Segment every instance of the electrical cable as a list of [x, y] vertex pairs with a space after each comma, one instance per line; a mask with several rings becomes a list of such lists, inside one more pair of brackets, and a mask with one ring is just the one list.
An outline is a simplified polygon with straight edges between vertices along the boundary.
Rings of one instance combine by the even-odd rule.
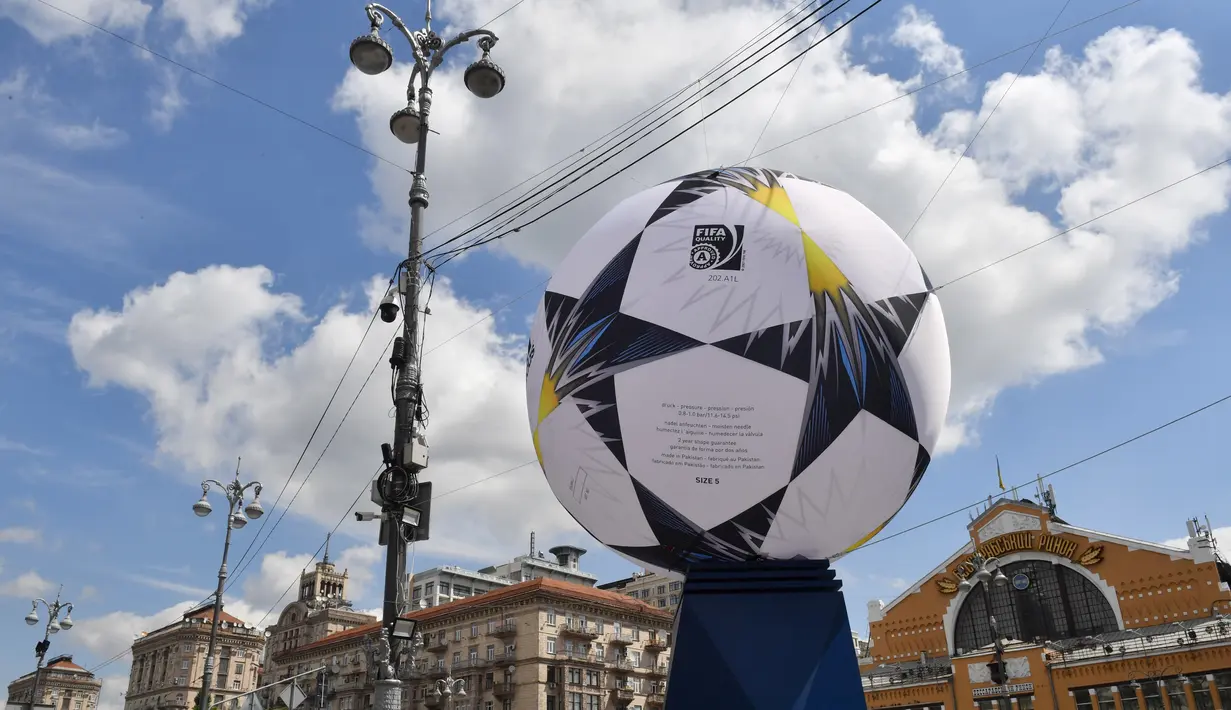
[[[766, 132], [787, 94], [799, 72], [805, 64], [805, 60], [801, 60], [796, 66], [783, 90], [761, 129], [749, 152], [748, 157], [745, 158], [742, 164], [746, 166]], [[822, 27], [818, 26], [816, 32], [819, 33]], [[814, 34], [811, 41], [815, 40], [816, 34]]]
[[[308, 441], [304, 443], [304, 449], [299, 451], [299, 456], [287, 477], [287, 480], [282, 482], [282, 490], [278, 494], [267, 513], [273, 513], [278, 507], [278, 503], [282, 501], [283, 493], [287, 493], [287, 486], [291, 485], [291, 481], [308, 453], [308, 449], [316, 437], [316, 432], [320, 432], [320, 424], [325, 422], [325, 417], [333, 405], [334, 401], [346, 380], [347, 375], [351, 373], [351, 368], [363, 347], [363, 343], [368, 340], [368, 333], [372, 331], [372, 326], [377, 318], [377, 311], [373, 311], [371, 320], [368, 320], [368, 328], [363, 330], [363, 337], [359, 338], [359, 342], [351, 356], [350, 362], [346, 362], [346, 369], [342, 369], [342, 377], [338, 379], [333, 393], [329, 395], [329, 401], [325, 402], [325, 407], [308, 437]], [[271, 516], [262, 516], [260, 527], [256, 529], [256, 534], [251, 537], [243, 553], [235, 563], [236, 567], [246, 566], [247, 556], [252, 549], [252, 545], [260, 536]], [[278, 518], [280, 522], [282, 518]]]
[[428, 233], [424, 238], [427, 240], [452, 225], [563, 164], [570, 163], [556, 171], [550, 176], [522, 194], [528, 194], [536, 191], [563, 171], [585, 159], [584, 154], [595, 147], [601, 148], [609, 144], [611, 140], [625, 134], [627, 130], [692, 88], [716, 72], [766, 35], [791, 18], [802, 7], [814, 0], [801, 0], [776, 21], [746, 42], [696, 80], [683, 87], [604, 134], [582, 148], [562, 158], [551, 165], [483, 203], [471, 209]]
[[[1141, 0], [1130, 1], [1085, 19], [1045, 36], [981, 61], [964, 69], [915, 88], [886, 101], [879, 103], [751, 156], [750, 161], [781, 149], [802, 140], [895, 102], [936, 86], [1019, 52], [1036, 46], [1041, 42], [1079, 28], [1140, 3]], [[497, 197], [446, 224], [442, 229], [499, 198]], [[797, 8], [810, 1], [805, 0], [795, 7]], [[511, 188], [500, 196], [512, 191], [517, 188]], [[519, 231], [523, 227], [518, 226], [513, 232]], [[699, 101], [705, 100], [703, 95]]]
[[[1041, 38], [1034, 46], [1019, 70], [1013, 76], [1006, 88], [973, 135], [966, 143], [961, 153], [939, 185], [910, 226], [902, 238], [904, 242], [908, 240], [915, 228], [938, 196], [961, 163], [966, 158], [975, 142], [1028, 66], [1045, 40]], [[1061, 17], [1067, 9], [1072, 0], [1065, 0], [1060, 9], [1042, 36], [1046, 38], [1052, 32]]]
[[394, 162], [359, 145], [242, 90], [230, 85], [203, 72], [180, 62], [145, 45], [103, 27], [45, 0], [36, 0], [41, 4], [68, 17], [125, 43], [132, 47], [164, 61], [192, 75], [202, 79], [271, 111], [313, 130], [318, 133], [407, 173], [412, 173], [411, 169]]
[[[837, 27], [735, 96], [729, 101], [721, 105], [630, 163], [570, 198], [541, 214], [516, 227], [481, 238], [449, 251], [438, 253], [434, 256], [442, 257], [476, 248], [505, 237], [541, 220], [586, 195], [625, 171], [636, 165], [699, 125], [707, 119], [730, 106], [786, 67], [804, 56], [821, 43], [829, 39], [882, 2], [884, 0], [875, 0]], [[612, 155], [599, 162], [553, 194], [557, 194], [616, 156]], [[714, 88], [711, 93], [735, 78], [734, 76]], [[844, 0], [842, 4], [829, 14], [835, 12], [851, 0]], [[458, 236], [441, 244], [441, 246], [462, 237]]]
[[[1123, 440], [1094, 453], [1037, 477], [1035, 480], [1044, 480], [1070, 470], [1150, 436], [1226, 402], [1231, 399], [1231, 394], [1227, 394], [1150, 429]], [[922, 528], [952, 517], [979, 505], [985, 502], [985, 498], [889, 535], [878, 537], [854, 550], [851, 554], [871, 546], [917, 531]], [[1029, 481], [1009, 488], [1019, 488], [1029, 485]]]
[[[451, 252], [438, 253], [443, 247], [463, 239], [483, 227], [502, 218], [552, 187], [559, 186], [555, 191], [521, 211], [505, 222], [509, 223], [564, 190], [659, 129], [670, 123], [700, 101], [719, 90], [843, 8], [850, 0], [843, 0], [833, 9], [816, 19], [751, 63], [736, 71], [734, 70], [754, 58], [757, 54], [837, 0], [824, 0], [816, 9], [808, 13], [753, 53], [739, 62], [712, 81], [708, 89], [687, 103], [677, 104], [676, 111], [638, 135], [633, 135], [608, 148], [557, 180], [554, 184], [542, 189], [536, 194], [528, 194], [454, 236], [426, 251], [422, 256], [445, 255]], [[812, 44], [787, 62], [727, 102], [710, 112], [665, 143], [595, 185], [591, 190], [615, 177], [725, 108], [813, 49], [818, 44], [832, 36], [883, 0], [874, 0], [868, 6], [817, 42]], [[715, 85], [718, 79], [724, 79]], [[572, 180], [564, 181], [576, 175]]]
[[[36, 0], [41, 4], [51, 9], [124, 43], [149, 55], [162, 60], [184, 71], [304, 126], [320, 134], [409, 174], [413, 171], [330, 131], [255, 96], [159, 52], [141, 43], [110, 30], [45, 0]], [[493, 23], [522, 4], [525, 0], [518, 0], [514, 4], [484, 24], [484, 28]]]
[[[533, 187], [528, 189], [523, 194], [534, 192], [563, 171], [568, 169], [584, 159], [578, 156], [585, 156], [587, 150], [593, 149], [597, 145], [599, 149], [609, 144], [615, 138], [628, 132], [629, 128], [641, 122], [648, 115], [655, 112], [689, 90], [696, 84], [718, 71], [767, 34], [789, 19], [802, 7], [813, 0], [801, 0], [771, 25], [758, 33], [710, 69], [698, 79], [682, 87], [645, 110], [616, 127], [601, 135], [590, 143], [539, 171], [483, 203], [479, 204], [463, 213], [432, 230], [423, 239], [427, 240], [472, 214], [521, 187], [556, 168], [553, 174]], [[569, 165], [558, 167], [568, 161]]]
[[337, 424], [331, 436], [322, 449], [312, 467], [300, 483], [289, 503], [282, 510], [280, 515], [269, 532], [256, 548], [251, 557], [241, 566], [237, 565], [237, 570], [230, 578], [223, 592], [228, 591], [241, 577], [249, 565], [257, 556], [276, 530], [309, 480], [338, 434], [359, 399], [369, 383], [379, 365], [385, 361], [385, 355], [399, 332], [395, 326], [394, 334], [382, 350], [380, 356], [376, 361], [346, 410]]
[[308, 562], [301, 571], [291, 582], [275, 602], [255, 626], [259, 628], [280, 604], [286, 596], [300, 580], [308, 568], [323, 551], [331, 536], [336, 532], [351, 513], [358, 503], [364, 492], [369, 490], [371, 483], [384, 469], [383, 463], [370, 478], [366, 480], [356, 496], [348, 508], [343, 514]]
[[1146, 194], [1140, 196], [1088, 219], [1078, 224], [1065, 229], [1048, 237], [947, 281], [933, 288], [935, 292], [1039, 247], [1058, 238], [1069, 234], [1090, 224], [1177, 186], [1185, 182], [1225, 165], [1231, 164], [1231, 158], [1227, 158], [1208, 166]]
[[1035, 46], [1039, 43], [1069, 32], [1140, 3], [1143, 0], [1130, 0], [1130, 1], [1066, 27], [1053, 33], [980, 61], [961, 70], [916, 87], [897, 96], [864, 109], [756, 154], [748, 160], [759, 158], [827, 130], [900, 100], [934, 87], [1017, 53]]
[[[285, 480], [274, 502], [269, 508], [267, 512], [271, 514], [277, 507], [295, 474], [303, 461], [310, 446], [313, 441], [347, 377], [373, 326], [378, 312], [374, 311], [361, 338], [318, 420], [314, 427], [295, 464]], [[270, 518], [270, 514], [262, 517], [260, 526], [235, 564], [237, 568], [244, 565], [255, 542], [260, 536]]]

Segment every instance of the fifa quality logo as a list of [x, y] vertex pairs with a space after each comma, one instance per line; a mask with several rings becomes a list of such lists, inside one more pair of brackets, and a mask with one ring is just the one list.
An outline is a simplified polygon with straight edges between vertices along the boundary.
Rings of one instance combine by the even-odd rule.
[[722, 224], [694, 225], [689, 260], [689, 264], [693, 269], [705, 271], [742, 271], [744, 264], [744, 225], [734, 225], [732, 229]]

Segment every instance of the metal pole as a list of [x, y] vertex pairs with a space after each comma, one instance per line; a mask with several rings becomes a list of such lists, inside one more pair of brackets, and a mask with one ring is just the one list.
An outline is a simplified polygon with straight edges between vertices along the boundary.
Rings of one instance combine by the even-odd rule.
[[214, 656], [216, 648], [219, 619], [222, 607], [222, 600], [227, 572], [227, 561], [233, 528], [232, 521], [238, 501], [235, 497], [228, 495], [229, 506], [226, 521], [226, 532], [222, 559], [218, 574], [218, 581], [215, 596], [212, 615], [212, 621], [204, 669], [203, 684], [198, 699], [198, 710], [204, 710], [209, 707], [209, 697], [210, 687], [213, 681], [214, 663]]
[[38, 693], [45, 659], [45, 655], [49, 645], [50, 625], [53, 618], [49, 618], [45, 630], [45, 634], [42, 643], [37, 646], [41, 650], [37, 655], [36, 671], [34, 676], [31, 694], [30, 709], [33, 710], [35, 703], [41, 703], [41, 697]]
[[[998, 668], [1000, 668], [1004, 682], [1000, 686], [1003, 705], [1001, 710], [1011, 710], [1011, 700], [1008, 685], [1007, 669], [1004, 668], [1003, 646], [1001, 637], [995, 617], [992, 611], [992, 601], [990, 589], [991, 580], [982, 583], [986, 606], [988, 610], [990, 624], [994, 639], [994, 658]], [[986, 561], [983, 566], [986, 570]]]

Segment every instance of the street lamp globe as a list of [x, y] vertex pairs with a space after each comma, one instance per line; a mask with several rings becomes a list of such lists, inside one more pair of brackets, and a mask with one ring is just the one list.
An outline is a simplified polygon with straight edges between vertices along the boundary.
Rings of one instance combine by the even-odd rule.
[[259, 497], [257, 497], [244, 508], [244, 512], [247, 517], [254, 520], [258, 519], [263, 515], [264, 511], [259, 501]]
[[349, 53], [352, 64], [361, 72], [368, 75], [379, 75], [391, 67], [393, 62], [393, 54], [390, 45], [373, 32], [372, 34], [361, 36], [352, 41]]
[[48, 632], [52, 634], [58, 633], [61, 629], [61, 625], [54, 619], [52, 619], [48, 627]]
[[212, 506], [208, 501], [204, 492], [202, 498], [193, 505], [193, 512], [199, 517], [204, 517], [210, 514], [212, 510]]
[[32, 626], [37, 624], [39, 620], [36, 610], [32, 610], [25, 618], [25, 623]]
[[968, 578], [963, 578], [959, 583], [958, 588], [961, 592], [965, 593], [970, 591], [973, 587], [972, 583], [970, 582]]
[[71, 616], [66, 614], [65, 618], [58, 624], [65, 630], [71, 629], [74, 624], [71, 618]]
[[420, 138], [422, 126], [421, 117], [418, 111], [412, 106], [408, 105], [393, 114], [390, 119], [390, 130], [397, 139], [406, 144], [417, 144]]
[[974, 576], [980, 582], [986, 582], [991, 579], [992, 573], [985, 568], [987, 567], [980, 567], [976, 572]]
[[241, 515], [236, 513], [232, 515], [230, 520], [232, 529], [241, 529], [247, 524], [247, 520]]
[[998, 567], [992, 581], [998, 586], [1002, 586], [1007, 584], [1008, 580], [1007, 576]]
[[500, 67], [490, 60], [489, 55], [485, 51], [483, 56], [467, 68], [464, 74], [464, 82], [469, 91], [478, 98], [486, 99], [494, 97], [502, 91], [505, 85], [505, 76]]

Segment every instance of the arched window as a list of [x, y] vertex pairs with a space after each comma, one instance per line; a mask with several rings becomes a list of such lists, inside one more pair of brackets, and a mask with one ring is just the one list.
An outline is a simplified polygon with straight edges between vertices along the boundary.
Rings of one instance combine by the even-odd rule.
[[[1094, 635], [1119, 629], [1114, 611], [1101, 591], [1081, 574], [1067, 567], [1042, 560], [1026, 560], [1004, 565], [1001, 569], [1010, 581], [1009, 585], [990, 584], [991, 609], [1002, 637], [1021, 640], [1056, 640]], [[957, 617], [954, 634], [954, 646], [957, 653], [967, 652], [993, 644], [986, 592], [982, 583], [977, 583], [967, 596]]]

